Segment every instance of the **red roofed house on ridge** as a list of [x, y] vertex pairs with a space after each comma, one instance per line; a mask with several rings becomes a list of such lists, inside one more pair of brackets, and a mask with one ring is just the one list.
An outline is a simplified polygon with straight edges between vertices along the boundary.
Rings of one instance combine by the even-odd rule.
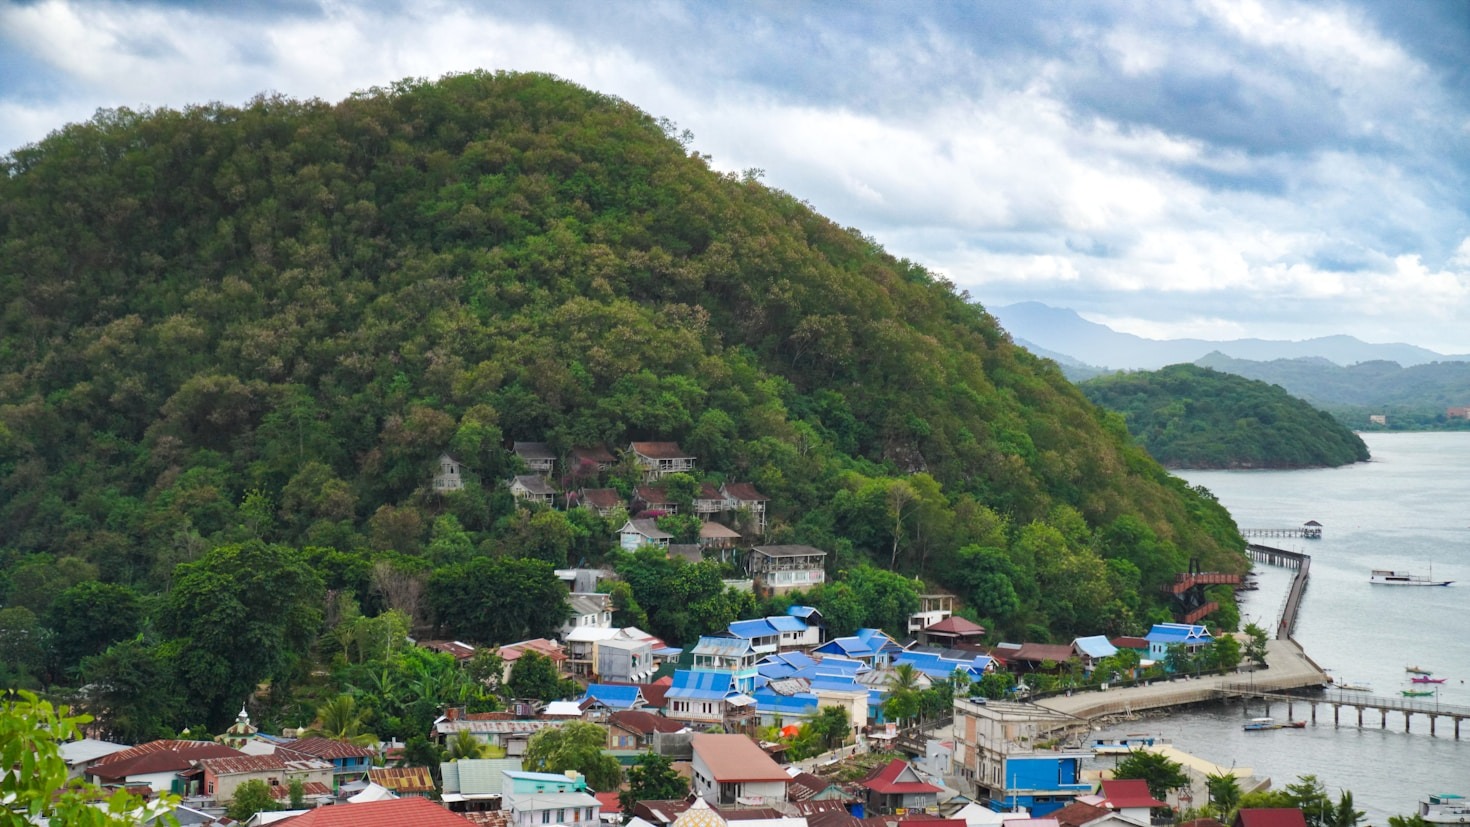
[[1116, 779], [1101, 781], [1101, 790], [1104, 806], [1139, 824], [1147, 825], [1151, 823], [1150, 811], [1154, 808], [1167, 806], [1167, 804], [1154, 798], [1150, 792], [1146, 781], [1142, 779]]

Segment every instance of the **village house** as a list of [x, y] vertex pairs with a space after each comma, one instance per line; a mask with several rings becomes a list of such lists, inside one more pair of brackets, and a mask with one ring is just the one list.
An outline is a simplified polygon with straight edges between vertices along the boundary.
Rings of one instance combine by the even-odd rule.
[[946, 648], [978, 648], [982, 641], [986, 630], [981, 626], [960, 616], [950, 616], [923, 629], [919, 636], [921, 641], [930, 645]]
[[377, 754], [373, 749], [322, 737], [310, 737], [290, 742], [286, 747], [293, 752], [323, 760], [331, 764], [332, 768], [331, 788], [335, 792], [343, 783], [358, 780], [366, 777], [367, 770], [372, 766], [372, 760]]
[[668, 548], [673, 535], [659, 529], [654, 519], [634, 518], [626, 521], [618, 532], [620, 548], [625, 551], [634, 551], [644, 545]]
[[693, 499], [692, 508], [694, 514], [707, 521], [712, 519], [718, 514], [725, 510], [725, 499], [722, 493], [710, 483], [706, 482], [701, 484]]
[[152, 741], [107, 755], [85, 770], [84, 775], [89, 782], [106, 788], [125, 787], [135, 788], [145, 786], [154, 792], [168, 792], [174, 790], [182, 774], [194, 769], [194, 762], [205, 758], [240, 757], [245, 754], [231, 747], [213, 742], [165, 739]]
[[[683, 724], [645, 709], [624, 710], [613, 712], [606, 722], [610, 732], [610, 738], [617, 737], [619, 746], [613, 747], [610, 740], [609, 748], [624, 749], [647, 750], [655, 748], [655, 738], [660, 733], [668, 734], [686, 731], [687, 727]], [[625, 740], [631, 735], [631, 740]]]
[[1085, 674], [1090, 675], [1094, 670], [1098, 662], [1104, 658], [1115, 656], [1119, 649], [1109, 641], [1105, 635], [1077, 637], [1072, 644], [1073, 656], [1079, 659]]
[[1177, 645], [1182, 646], [1185, 652], [1192, 656], [1213, 642], [1213, 638], [1206, 627], [1200, 625], [1176, 623], [1160, 623], [1153, 625], [1145, 638], [1149, 644], [1148, 657], [1154, 661], [1162, 663], [1166, 661], [1170, 647]]
[[321, 807], [277, 823], [290, 827], [409, 827], [468, 827], [474, 823], [460, 815], [425, 799], [415, 797], [337, 806]]
[[514, 476], [509, 483], [509, 488], [515, 498], [522, 501], [542, 504], [548, 507], [554, 507], [557, 491], [544, 477], [534, 474]]
[[747, 556], [747, 570], [755, 582], [758, 593], [764, 597], [796, 590], [809, 590], [825, 582], [825, 572], [824, 567], [827, 553], [811, 546], [799, 545], [754, 546]]
[[578, 702], [584, 712], [583, 716], [585, 720], [601, 722], [605, 720], [615, 712], [640, 709], [647, 705], [638, 686], [627, 684], [605, 684], [593, 683], [588, 685], [585, 694]]
[[601, 593], [569, 593], [567, 600], [569, 611], [569, 617], [560, 630], [564, 636], [574, 629], [587, 627], [610, 628], [612, 624], [612, 609], [609, 595]]
[[504, 807], [510, 814], [509, 824], [513, 827], [539, 827], [544, 824], [554, 824], [560, 827], [600, 827], [601, 803], [588, 791], [585, 778], [571, 770], [565, 774], [516, 771], [503, 771], [502, 796]]
[[670, 473], [689, 473], [695, 470], [696, 458], [690, 455], [675, 442], [632, 442], [627, 450], [636, 463], [644, 469], [646, 480], [652, 481]]
[[638, 512], [642, 513], [650, 511], [661, 512], [665, 514], [679, 514], [679, 505], [673, 498], [668, 495], [662, 486], [650, 485], [637, 485], [634, 490], [634, 502]]
[[724, 510], [733, 512], [746, 511], [751, 515], [757, 533], [765, 534], [767, 526], [767, 505], [769, 498], [762, 494], [751, 483], [726, 483], [721, 486], [720, 492], [724, 499]]
[[273, 797], [280, 798], [288, 797], [291, 781], [300, 779], [305, 795], [332, 795], [334, 767], [331, 762], [282, 748], [269, 755], [246, 755], [200, 759], [195, 763], [202, 770], [203, 793], [214, 798], [222, 804], [230, 803], [240, 785], [253, 780], [263, 781], [272, 791]]
[[569, 472], [576, 474], [599, 473], [606, 471], [617, 463], [617, 459], [604, 444], [591, 446], [575, 447], [571, 450], [569, 458]]
[[461, 490], [463, 486], [462, 465], [458, 460], [446, 453], [441, 453], [437, 461], [436, 468], [432, 483], [435, 492], [445, 492]]
[[[1148, 827], [1150, 822], [1139, 822], [1126, 818], [1118, 813], [1101, 806], [1082, 802], [1080, 800], [1052, 813], [1049, 817], [1056, 821], [1059, 827]], [[1225, 827], [1216, 821], [1212, 827]], [[1196, 824], [1193, 827], [1206, 827], [1206, 825]], [[1177, 827], [1188, 827], [1185, 823]]]
[[560, 727], [564, 721], [517, 717], [500, 712], [460, 714], [452, 709], [435, 721], [432, 736], [434, 740], [442, 745], [456, 736], [459, 731], [468, 732], [478, 741], [503, 750], [507, 757], [519, 759], [531, 737], [542, 729]]
[[919, 594], [920, 610], [909, 616], [907, 633], [914, 636], [923, 630], [952, 616], [954, 596], [946, 594]]
[[533, 652], [552, 661], [559, 674], [565, 670], [568, 656], [560, 644], [544, 638], [537, 638], [501, 646], [498, 651], [504, 667], [502, 682], [508, 682], [515, 663], [527, 652]]
[[1025, 807], [1034, 818], [1048, 816], [1092, 789], [1082, 778], [1083, 763], [1092, 755], [1090, 750], [1041, 747], [1050, 731], [1073, 720], [1068, 716], [1029, 704], [956, 698], [954, 702], [956, 747], [954, 762], [957, 776], [974, 789], [964, 790], [967, 795], [983, 797], [997, 813]]
[[[82, 777], [86, 769], [110, 755], [129, 749], [128, 745], [121, 744], [89, 738], [85, 738], [75, 741], [68, 741], [58, 745], [58, 753], [67, 766], [69, 780], [78, 779]], [[231, 745], [238, 749], [238, 745]]]
[[739, 804], [759, 805], [769, 802], [785, 802], [790, 776], [750, 738], [740, 734], [718, 734], [698, 733], [692, 738], [694, 791], [705, 802], [714, 806]]
[[445, 807], [456, 813], [496, 812], [502, 810], [502, 797], [506, 770], [517, 772], [523, 769], [521, 759], [460, 759], [456, 761], [439, 763], [442, 792], [440, 799]]
[[812, 650], [814, 654], [825, 656], [833, 656], [861, 662], [870, 667], [884, 666], [889, 664], [894, 656], [903, 651], [903, 647], [881, 630], [869, 628], [858, 629], [854, 635], [831, 639]]
[[617, 490], [609, 488], [582, 488], [578, 496], [578, 504], [594, 511], [600, 516], [605, 518], [610, 516], [616, 511], [620, 509], [626, 510], [626, 504]]
[[382, 787], [399, 797], [411, 797], [432, 798], [438, 790], [428, 767], [406, 766], [404, 767], [374, 767], [369, 769], [369, 781]]
[[739, 543], [742, 537], [740, 533], [718, 522], [706, 521], [701, 524], [697, 543], [700, 549], [728, 549], [735, 548]]
[[513, 452], [517, 458], [521, 460], [527, 470], [542, 477], [550, 477], [553, 473], [557, 456], [546, 442], [513, 442]]
[[865, 815], [903, 815], [920, 813], [934, 815], [938, 814], [938, 798], [941, 788], [923, 780], [907, 762], [901, 759], [893, 759], [888, 764], [878, 767], [860, 783], [867, 792]]
[[1146, 779], [1109, 779], [1101, 781], [1101, 791], [1102, 805], [1136, 824], [1147, 825], [1152, 823], [1151, 811], [1155, 808], [1167, 806], [1165, 802], [1156, 799], [1151, 795]]

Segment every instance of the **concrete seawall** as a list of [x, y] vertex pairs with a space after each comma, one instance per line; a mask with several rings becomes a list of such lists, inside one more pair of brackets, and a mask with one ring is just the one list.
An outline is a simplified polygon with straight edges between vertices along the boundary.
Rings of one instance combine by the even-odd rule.
[[1134, 714], [1145, 711], [1216, 700], [1222, 687], [1247, 683], [1258, 691], [1287, 691], [1320, 687], [1327, 683], [1327, 674], [1292, 640], [1268, 640], [1267, 645], [1267, 668], [1258, 670], [1243, 669], [1236, 673], [1189, 679], [1158, 680], [1146, 685], [1113, 688], [1107, 691], [1093, 691], [1043, 699], [1036, 702], [1038, 706], [1083, 719], [1092, 719]]

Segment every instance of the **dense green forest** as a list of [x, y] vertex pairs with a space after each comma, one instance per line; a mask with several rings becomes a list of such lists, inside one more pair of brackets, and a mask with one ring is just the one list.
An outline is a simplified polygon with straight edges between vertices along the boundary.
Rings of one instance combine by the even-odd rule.
[[1167, 466], [1181, 468], [1286, 468], [1331, 467], [1369, 460], [1369, 452], [1362, 440], [1330, 415], [1287, 393], [1280, 387], [1187, 363], [1155, 370], [1112, 374], [1084, 382], [1080, 386], [1088, 398], [1105, 408], [1122, 414], [1128, 429], [1155, 459]]
[[[1197, 557], [1211, 570], [1244, 571], [1243, 542], [1222, 506], [1164, 471], [1055, 369], [1014, 345], [988, 315], [945, 280], [748, 175], [717, 174], [677, 128], [621, 101], [542, 75], [480, 72], [367, 90], [339, 103], [271, 97], [175, 110], [103, 112], [0, 159], [0, 614], [1, 682], [99, 690], [115, 732], [133, 738], [191, 723], [221, 727], [259, 686], [267, 722], [308, 723], [316, 701], [346, 690], [359, 695], [380, 735], [412, 731], [441, 693], [471, 693], [427, 653], [395, 650], [396, 628], [494, 645], [553, 632], [563, 618], [555, 566], [615, 564], [632, 587], [614, 590], [620, 613], [678, 641], [772, 607], [723, 589], [723, 566], [615, 554], [616, 522], [586, 510], [518, 510], [504, 482], [518, 470], [510, 440], [546, 440], [557, 450], [646, 439], [677, 441], [698, 457], [698, 481], [748, 481], [772, 499], [768, 542], [807, 543], [829, 551], [831, 585], [804, 597], [852, 623], [891, 623], [918, 589], [947, 588], [999, 638], [1069, 639], [1072, 634], [1138, 631], [1169, 614], [1159, 587]], [[429, 482], [442, 451], [462, 461], [472, 477], [462, 491], [435, 494]], [[589, 482], [627, 489], [638, 478], [623, 465]], [[1228, 593], [1221, 624], [1237, 622]]]
[[1386, 415], [1389, 429], [1468, 429], [1470, 421], [1446, 417], [1447, 409], [1470, 407], [1470, 362], [1448, 361], [1403, 367], [1392, 361], [1362, 362], [1344, 367], [1322, 359], [1282, 359], [1262, 362], [1231, 358], [1215, 352], [1195, 362], [1202, 366], [1282, 386], [1293, 394], [1328, 412], [1351, 428], [1370, 428], [1369, 415]]

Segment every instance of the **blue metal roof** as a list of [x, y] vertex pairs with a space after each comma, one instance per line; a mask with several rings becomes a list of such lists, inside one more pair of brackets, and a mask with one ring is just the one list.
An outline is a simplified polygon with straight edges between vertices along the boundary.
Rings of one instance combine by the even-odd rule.
[[730, 622], [728, 629], [729, 633], [739, 638], [749, 639], [779, 635], [779, 631], [770, 625], [765, 618]]
[[808, 627], [807, 623], [799, 617], [778, 615], [765, 618], [766, 622], [775, 629], [780, 632], [794, 633], [795, 632], [805, 632]]
[[1207, 643], [1213, 640], [1205, 626], [1197, 625], [1171, 623], [1153, 624], [1150, 631], [1144, 638], [1151, 643]]
[[610, 708], [619, 709], [633, 709], [642, 696], [639, 687], [626, 685], [589, 684], [582, 700], [592, 697]]
[[991, 660], [988, 656], [977, 656], [969, 660], [946, 658], [937, 653], [920, 651], [903, 651], [894, 656], [894, 664], [909, 664], [922, 673], [932, 678], [947, 679], [957, 671], [965, 672], [971, 679], [980, 679]]
[[803, 692], [792, 695], [782, 695], [767, 687], [755, 690], [756, 708], [761, 714], [806, 715], [814, 714], [817, 710], [819, 700], [813, 693]]
[[813, 607], [801, 605], [792, 605], [787, 608], [786, 613], [791, 616], [801, 618], [805, 620], [810, 618], [814, 615], [820, 615], [819, 611]]
[[1117, 654], [1117, 648], [1110, 642], [1106, 636], [1099, 635], [1097, 636], [1079, 637], [1074, 640], [1073, 645], [1087, 655], [1094, 658], [1110, 657]]
[[753, 652], [753, 645], [749, 639], [739, 638], [708, 636], [702, 636], [692, 650], [694, 655], [717, 655], [729, 657], [739, 657]]
[[729, 673], [711, 672], [698, 672], [687, 670], [676, 670], [673, 675], [672, 685], [665, 694], [666, 698], [706, 700], [722, 700], [734, 693], [732, 677]]

